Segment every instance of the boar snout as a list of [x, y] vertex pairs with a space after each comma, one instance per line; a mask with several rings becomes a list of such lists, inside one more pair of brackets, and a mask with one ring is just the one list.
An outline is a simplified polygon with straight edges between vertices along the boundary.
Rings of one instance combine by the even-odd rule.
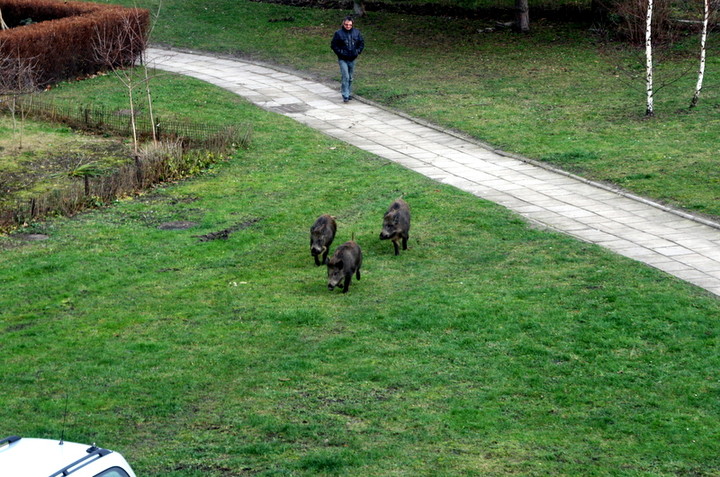
[[314, 256], [318, 256], [324, 253], [327, 249], [325, 246], [313, 245], [311, 249], [311, 254]]
[[332, 277], [329, 279], [328, 286], [328, 291], [332, 291], [341, 284], [342, 279], [343, 280], [344, 276], [341, 276], [337, 277]]

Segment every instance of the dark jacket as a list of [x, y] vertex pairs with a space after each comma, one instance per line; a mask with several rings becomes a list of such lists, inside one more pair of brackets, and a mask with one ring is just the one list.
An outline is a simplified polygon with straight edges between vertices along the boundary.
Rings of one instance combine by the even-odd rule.
[[339, 59], [347, 61], [352, 61], [356, 59], [359, 54], [364, 50], [364, 40], [360, 31], [354, 28], [348, 31], [342, 28], [335, 32], [331, 42], [331, 47]]

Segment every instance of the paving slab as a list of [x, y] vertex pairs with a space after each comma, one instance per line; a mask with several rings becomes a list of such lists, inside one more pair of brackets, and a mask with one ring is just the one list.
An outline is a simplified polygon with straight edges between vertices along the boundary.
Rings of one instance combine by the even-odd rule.
[[338, 85], [334, 88], [302, 77], [296, 73], [256, 62], [193, 52], [151, 48], [147, 52], [148, 64], [154, 68], [194, 77], [226, 89], [265, 109], [290, 117], [303, 124], [436, 180], [505, 206], [530, 221], [608, 249], [666, 272], [720, 296], [720, 223], [657, 203], [532, 161], [496, 150], [468, 137], [388, 109], [359, 98], [343, 104]]

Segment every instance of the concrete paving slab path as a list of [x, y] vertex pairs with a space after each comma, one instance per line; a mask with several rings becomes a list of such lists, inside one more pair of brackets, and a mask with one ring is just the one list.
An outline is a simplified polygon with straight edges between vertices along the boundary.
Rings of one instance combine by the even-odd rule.
[[530, 221], [598, 245], [666, 272], [720, 296], [720, 224], [530, 161], [492, 149], [477, 141], [386, 109], [366, 101], [353, 100], [343, 104], [338, 85], [334, 88], [270, 66], [242, 60], [189, 52], [152, 48], [147, 51], [148, 64], [152, 67], [197, 78], [226, 89], [267, 110], [287, 116], [326, 134], [430, 177], [511, 209]]

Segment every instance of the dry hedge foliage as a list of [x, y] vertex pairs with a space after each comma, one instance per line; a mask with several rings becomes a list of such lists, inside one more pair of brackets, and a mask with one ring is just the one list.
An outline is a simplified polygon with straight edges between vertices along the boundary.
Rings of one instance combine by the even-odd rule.
[[[0, 58], [33, 64], [35, 84], [40, 87], [74, 77], [95, 73], [107, 67], [102, 60], [110, 57], [115, 58], [118, 66], [129, 65], [135, 62], [147, 43], [150, 20], [149, 10], [101, 4], [50, 0], [0, 0], [0, 9], [9, 28], [0, 32]], [[98, 32], [118, 39], [112, 42], [104, 42], [103, 47], [110, 45], [117, 51], [98, 54]]]

